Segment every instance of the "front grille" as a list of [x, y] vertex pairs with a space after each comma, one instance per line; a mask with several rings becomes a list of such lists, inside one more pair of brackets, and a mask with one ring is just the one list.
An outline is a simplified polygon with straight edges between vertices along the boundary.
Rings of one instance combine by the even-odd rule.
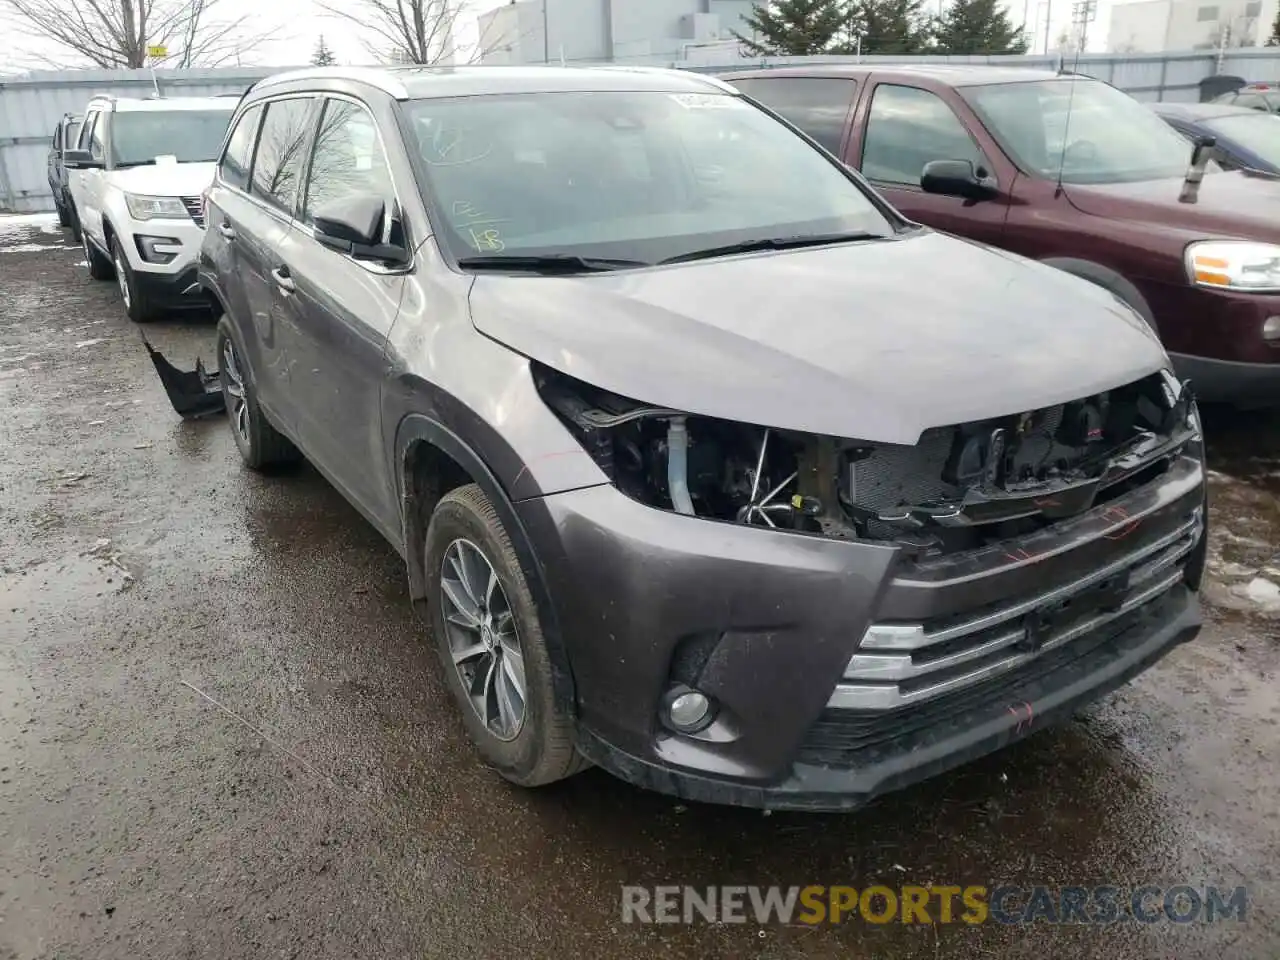
[[1199, 508], [1183, 524], [1166, 535], [1074, 581], [1028, 597], [937, 623], [880, 623], [869, 627], [828, 702], [829, 710], [890, 711], [936, 698], [1005, 674], [1096, 631], [1165, 594], [1183, 578], [1182, 564], [1201, 538], [1203, 522]]
[[1177, 597], [1168, 591], [1085, 634], [1072, 643], [1064, 644], [989, 681], [927, 701], [910, 709], [889, 712], [827, 709], [811, 727], [795, 756], [796, 762], [839, 769], [852, 769], [874, 765], [892, 757], [923, 750], [960, 729], [971, 729], [1006, 715], [1011, 703], [1034, 702], [1042, 696], [1046, 685], [1065, 686], [1095, 671], [1146, 640], [1149, 625], [1170, 615]]
[[201, 197], [182, 197], [181, 200], [190, 215], [197, 226], [203, 228], [205, 224], [203, 212], [203, 202]]

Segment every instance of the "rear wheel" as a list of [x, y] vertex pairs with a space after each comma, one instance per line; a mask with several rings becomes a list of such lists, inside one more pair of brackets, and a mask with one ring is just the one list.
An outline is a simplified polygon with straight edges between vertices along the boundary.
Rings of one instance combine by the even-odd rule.
[[218, 324], [217, 348], [220, 364], [219, 374], [227, 412], [236, 445], [246, 465], [255, 470], [261, 470], [274, 465], [299, 461], [301, 455], [297, 448], [267, 420], [257, 402], [255, 391], [229, 330], [228, 321], [223, 317]]
[[113, 274], [111, 262], [105, 255], [101, 254], [90, 240], [87, 234], [81, 229], [81, 240], [89, 270], [90, 277], [95, 280], [104, 281], [112, 279]]
[[59, 225], [65, 228], [71, 226], [71, 217], [64, 201], [55, 199], [55, 204]]
[[113, 267], [124, 304], [129, 317], [135, 322], [144, 323], [154, 319], [157, 313], [154, 304], [138, 284], [136, 275], [129, 264], [117, 238], [112, 239], [112, 251]]
[[459, 705], [467, 731], [484, 759], [506, 779], [523, 786], [537, 786], [565, 778], [586, 766], [573, 744], [573, 723], [567, 705], [557, 702], [553, 687], [551, 662], [533, 600], [509, 537], [490, 501], [476, 484], [455, 489], [442, 498], [431, 517], [424, 547], [431, 629], [450, 689]]

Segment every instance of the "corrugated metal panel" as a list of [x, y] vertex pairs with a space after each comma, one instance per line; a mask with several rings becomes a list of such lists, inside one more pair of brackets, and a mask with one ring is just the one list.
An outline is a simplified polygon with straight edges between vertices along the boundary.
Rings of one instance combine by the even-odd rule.
[[52, 199], [47, 182], [46, 167], [50, 139], [59, 117], [68, 112], [80, 113], [93, 95], [110, 94], [125, 97], [144, 97], [152, 94], [157, 83], [162, 93], [177, 96], [206, 96], [240, 92], [261, 78], [280, 71], [276, 68], [235, 68], [156, 72], [154, 83], [150, 71], [66, 71], [37, 73], [0, 80], [0, 209], [30, 212], [52, 209]]

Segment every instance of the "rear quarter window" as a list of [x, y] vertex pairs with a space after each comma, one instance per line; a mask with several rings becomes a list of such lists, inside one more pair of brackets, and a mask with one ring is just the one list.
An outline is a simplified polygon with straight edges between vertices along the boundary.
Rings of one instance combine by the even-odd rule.
[[237, 122], [228, 140], [227, 146], [219, 164], [219, 176], [225, 184], [240, 189], [248, 188], [250, 164], [262, 110], [261, 106], [254, 106], [247, 110]]

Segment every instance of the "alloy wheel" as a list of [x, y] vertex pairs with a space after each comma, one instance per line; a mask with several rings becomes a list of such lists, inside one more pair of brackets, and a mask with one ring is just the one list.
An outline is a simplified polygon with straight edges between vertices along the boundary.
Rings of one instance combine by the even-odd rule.
[[129, 287], [124, 265], [121, 257], [117, 254], [114, 260], [114, 265], [121, 294], [126, 309], [131, 309], [132, 305]]
[[229, 338], [224, 341], [222, 356], [222, 369], [226, 376], [225, 388], [228, 410], [231, 417], [233, 428], [245, 444], [250, 444], [248, 414], [243, 376], [239, 370], [234, 345]]
[[442, 611], [451, 657], [471, 706], [493, 736], [504, 741], [511, 741], [520, 733], [527, 711], [525, 664], [512, 609], [493, 566], [478, 546], [466, 539], [457, 539], [449, 546], [443, 557], [441, 573]]

